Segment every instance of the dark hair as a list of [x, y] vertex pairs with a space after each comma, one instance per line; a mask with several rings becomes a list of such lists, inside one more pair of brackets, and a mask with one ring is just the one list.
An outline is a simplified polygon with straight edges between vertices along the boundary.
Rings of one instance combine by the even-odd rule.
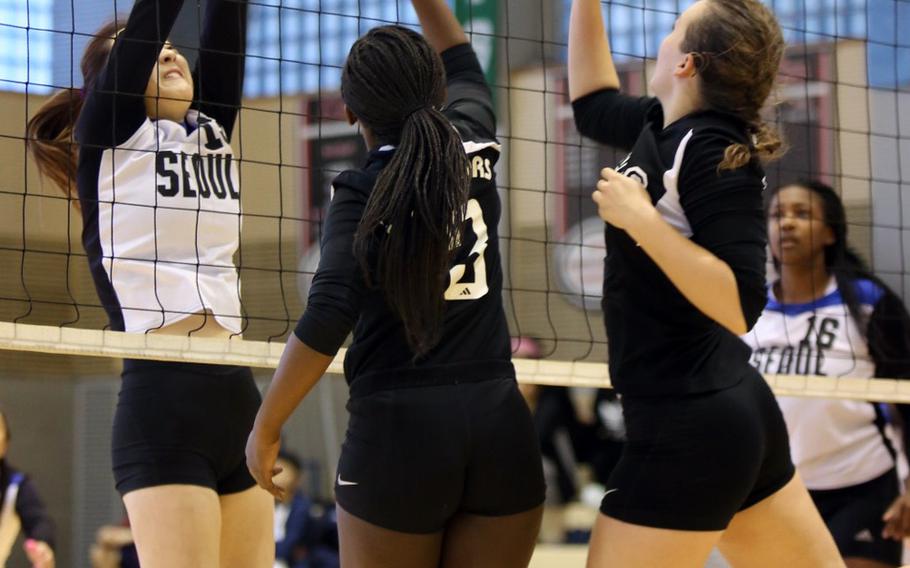
[[424, 354], [438, 342], [445, 309], [444, 294], [455, 244], [460, 242], [469, 186], [468, 162], [459, 134], [439, 110], [445, 99], [446, 89], [444, 68], [440, 57], [420, 34], [401, 26], [381, 26], [371, 30], [353, 44], [342, 72], [341, 93], [346, 106], [375, 137], [377, 144], [398, 146], [393, 156], [378, 176], [355, 237], [354, 248], [369, 283], [374, 285], [370, 260], [375, 261], [375, 281], [383, 290], [387, 302], [402, 320], [407, 341], [417, 356]]
[[73, 138], [73, 130], [84, 103], [84, 93], [91, 90], [107, 62], [116, 33], [124, 23], [115, 20], [104, 25], [97, 31], [88, 44], [81, 61], [84, 88], [80, 89], [66, 89], [59, 91], [47, 100], [27, 123], [27, 143], [41, 173], [48, 178], [69, 197], [75, 199], [76, 193], [74, 185], [77, 165], [77, 145]]
[[688, 26], [681, 47], [683, 52], [692, 54], [701, 83], [701, 95], [708, 108], [732, 114], [746, 122], [754, 144], [730, 144], [718, 169], [736, 169], [747, 164], [754, 158], [769, 161], [780, 157], [784, 151], [783, 143], [777, 131], [762, 120], [760, 113], [775, 82], [785, 45], [779, 25], [773, 13], [758, 0], [708, 0], [705, 14]]
[[[766, 211], [770, 214], [770, 207], [775, 196], [786, 187], [801, 187], [815, 194], [822, 200], [825, 225], [832, 231], [834, 242], [826, 246], [824, 253], [825, 266], [828, 273], [834, 276], [838, 289], [851, 316], [865, 337], [867, 318], [862, 311], [855, 287], [856, 281], [864, 279], [871, 281], [884, 290], [889, 290], [889, 287], [869, 270], [859, 255], [849, 246], [847, 237], [848, 227], [845, 210], [841, 198], [832, 187], [818, 180], [802, 179], [789, 184], [778, 186], [769, 193], [766, 200]], [[775, 267], [779, 268], [780, 260], [772, 256]]]

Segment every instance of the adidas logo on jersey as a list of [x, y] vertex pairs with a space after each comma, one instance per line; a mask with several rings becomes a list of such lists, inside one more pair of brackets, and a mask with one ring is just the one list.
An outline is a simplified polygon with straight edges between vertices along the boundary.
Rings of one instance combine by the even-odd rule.
[[858, 542], [874, 542], [874, 537], [869, 529], [864, 529], [856, 534], [853, 539]]
[[471, 294], [471, 292], [469, 288], [465, 287], [459, 295], [462, 296], [470, 296]]

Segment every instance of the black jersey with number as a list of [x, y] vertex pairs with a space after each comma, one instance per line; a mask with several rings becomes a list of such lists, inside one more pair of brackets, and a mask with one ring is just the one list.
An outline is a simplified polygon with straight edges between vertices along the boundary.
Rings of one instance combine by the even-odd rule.
[[396, 149], [388, 145], [371, 151], [363, 168], [343, 172], [333, 180], [334, 195], [323, 228], [320, 263], [313, 280], [306, 309], [294, 332], [308, 346], [329, 356], [336, 353], [353, 327], [353, 340], [345, 360], [345, 374], [349, 383], [368, 378], [371, 384], [447, 379], [515, 376], [510, 357], [510, 342], [502, 304], [502, 275], [498, 239], [501, 204], [497, 190], [494, 167], [501, 151], [495, 136], [495, 123], [490, 92], [471, 44], [458, 45], [441, 53], [447, 75], [448, 98], [443, 112], [460, 134], [471, 168], [471, 183], [463, 238], [451, 268], [440, 342], [416, 361], [406, 340], [402, 321], [388, 305], [381, 289], [367, 285], [351, 245], [377, 177]]
[[[578, 131], [598, 141], [630, 151], [616, 170], [643, 183], [660, 215], [679, 232], [729, 265], [734, 274], [746, 323], [751, 329], [765, 304], [764, 280], [766, 231], [763, 208], [764, 173], [757, 161], [732, 171], [717, 169], [729, 144], [750, 142], [745, 124], [730, 115], [711, 111], [694, 112], [663, 128], [663, 110], [657, 99], [628, 97], [610, 88], [592, 93], [572, 102]], [[627, 395], [661, 395], [704, 392], [731, 386], [749, 372], [749, 349], [738, 337], [694, 307], [659, 268], [625, 231], [607, 224], [605, 234], [607, 252], [602, 302], [606, 321], [611, 378], [618, 391]]]

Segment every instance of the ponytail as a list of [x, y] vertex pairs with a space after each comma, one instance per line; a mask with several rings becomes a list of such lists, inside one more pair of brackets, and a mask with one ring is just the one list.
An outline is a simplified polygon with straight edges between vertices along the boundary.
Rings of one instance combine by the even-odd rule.
[[785, 45], [780, 27], [772, 11], [759, 0], [708, 0], [705, 12], [688, 26], [680, 47], [683, 52], [693, 54], [700, 82], [700, 93], [706, 108], [735, 115], [748, 124], [748, 132], [752, 138], [749, 144], [737, 143], [728, 146], [717, 171], [738, 169], [756, 159], [766, 162], [779, 158], [785, 150], [777, 131], [760, 119], [760, 112], [769, 97], [777, 76]]
[[84, 103], [81, 89], [66, 89], [58, 92], [45, 102], [27, 124], [27, 142], [28, 148], [34, 158], [40, 172], [63, 191], [70, 199], [77, 200], [75, 184], [77, 161], [77, 146], [73, 138], [74, 126]]
[[[403, 321], [408, 343], [419, 356], [438, 343], [445, 305], [444, 296], [454, 245], [461, 242], [469, 184], [468, 161], [458, 134], [444, 116], [435, 109], [425, 107], [411, 113], [405, 120], [401, 135], [401, 142], [392, 158], [378, 177], [355, 238], [355, 252], [365, 272], [369, 275], [368, 256], [369, 242], [375, 242], [377, 284], [384, 290], [387, 302]], [[370, 237], [378, 232], [378, 238], [373, 241]]]
[[861, 334], [866, 337], [868, 318], [863, 310], [856, 292], [856, 284], [858, 280], [867, 279], [884, 288], [883, 283], [868, 270], [859, 255], [847, 245], [842, 249], [838, 249], [829, 268], [835, 279], [838, 289], [851, 317], [856, 323]]
[[57, 185], [78, 209], [78, 197], [76, 187], [76, 176], [78, 148], [73, 136], [74, 128], [84, 103], [84, 94], [93, 88], [94, 84], [106, 65], [116, 31], [126, 24], [115, 19], [102, 26], [90, 39], [81, 60], [81, 65], [84, 87], [80, 89], [65, 89], [58, 92], [45, 102], [27, 124], [27, 144], [41, 174]]
[[729, 170], [734, 170], [744, 166], [754, 159], [758, 159], [765, 163], [778, 159], [785, 153], [786, 147], [777, 130], [759, 119], [756, 123], [751, 124], [749, 130], [753, 137], [751, 146], [740, 143], [732, 144], [726, 148], [724, 157], [718, 167], [718, 171]]
[[352, 46], [342, 71], [341, 92], [346, 106], [371, 133], [377, 143], [397, 146], [394, 154], [379, 174], [355, 236], [354, 251], [370, 284], [381, 288], [390, 307], [402, 320], [406, 340], [416, 356], [423, 355], [439, 341], [445, 309], [444, 294], [454, 250], [461, 241], [470, 180], [468, 160], [458, 133], [437, 108], [444, 102], [446, 90], [445, 73], [441, 58], [420, 34], [400, 26], [381, 26], [370, 30]]

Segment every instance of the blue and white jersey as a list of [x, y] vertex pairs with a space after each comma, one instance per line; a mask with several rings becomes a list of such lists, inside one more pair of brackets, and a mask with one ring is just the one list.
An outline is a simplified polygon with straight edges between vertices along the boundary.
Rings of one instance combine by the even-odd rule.
[[[808, 303], [786, 304], [779, 302], [770, 286], [767, 306], [753, 329], [742, 338], [753, 350], [751, 362], [760, 372], [768, 374], [819, 375], [833, 378], [844, 377], [868, 378], [877, 375], [877, 359], [870, 350], [870, 342], [888, 341], [875, 331], [881, 328], [878, 320], [889, 317], [881, 307], [887, 291], [872, 281], [858, 279], [854, 284], [855, 295], [868, 325], [865, 335], [852, 316], [833, 277], [821, 298]], [[820, 490], [847, 487], [874, 479], [896, 466], [897, 452], [901, 445], [887, 416], [886, 405], [862, 401], [793, 397], [777, 397], [790, 434], [792, 457], [807, 488]]]
[[[209, 310], [223, 327], [235, 333], [241, 331], [240, 284], [233, 257], [238, 247], [241, 225], [238, 169], [229, 144], [217, 123], [195, 111], [190, 111], [185, 124], [164, 120], [146, 120], [133, 137], [117, 147], [102, 150], [97, 168], [97, 187], [79, 187], [83, 203], [90, 200], [89, 193], [96, 190], [97, 236], [104, 282], [115, 292], [125, 332], [142, 332], [173, 323], [190, 315]], [[95, 227], [95, 223], [86, 223], [86, 228]]]

